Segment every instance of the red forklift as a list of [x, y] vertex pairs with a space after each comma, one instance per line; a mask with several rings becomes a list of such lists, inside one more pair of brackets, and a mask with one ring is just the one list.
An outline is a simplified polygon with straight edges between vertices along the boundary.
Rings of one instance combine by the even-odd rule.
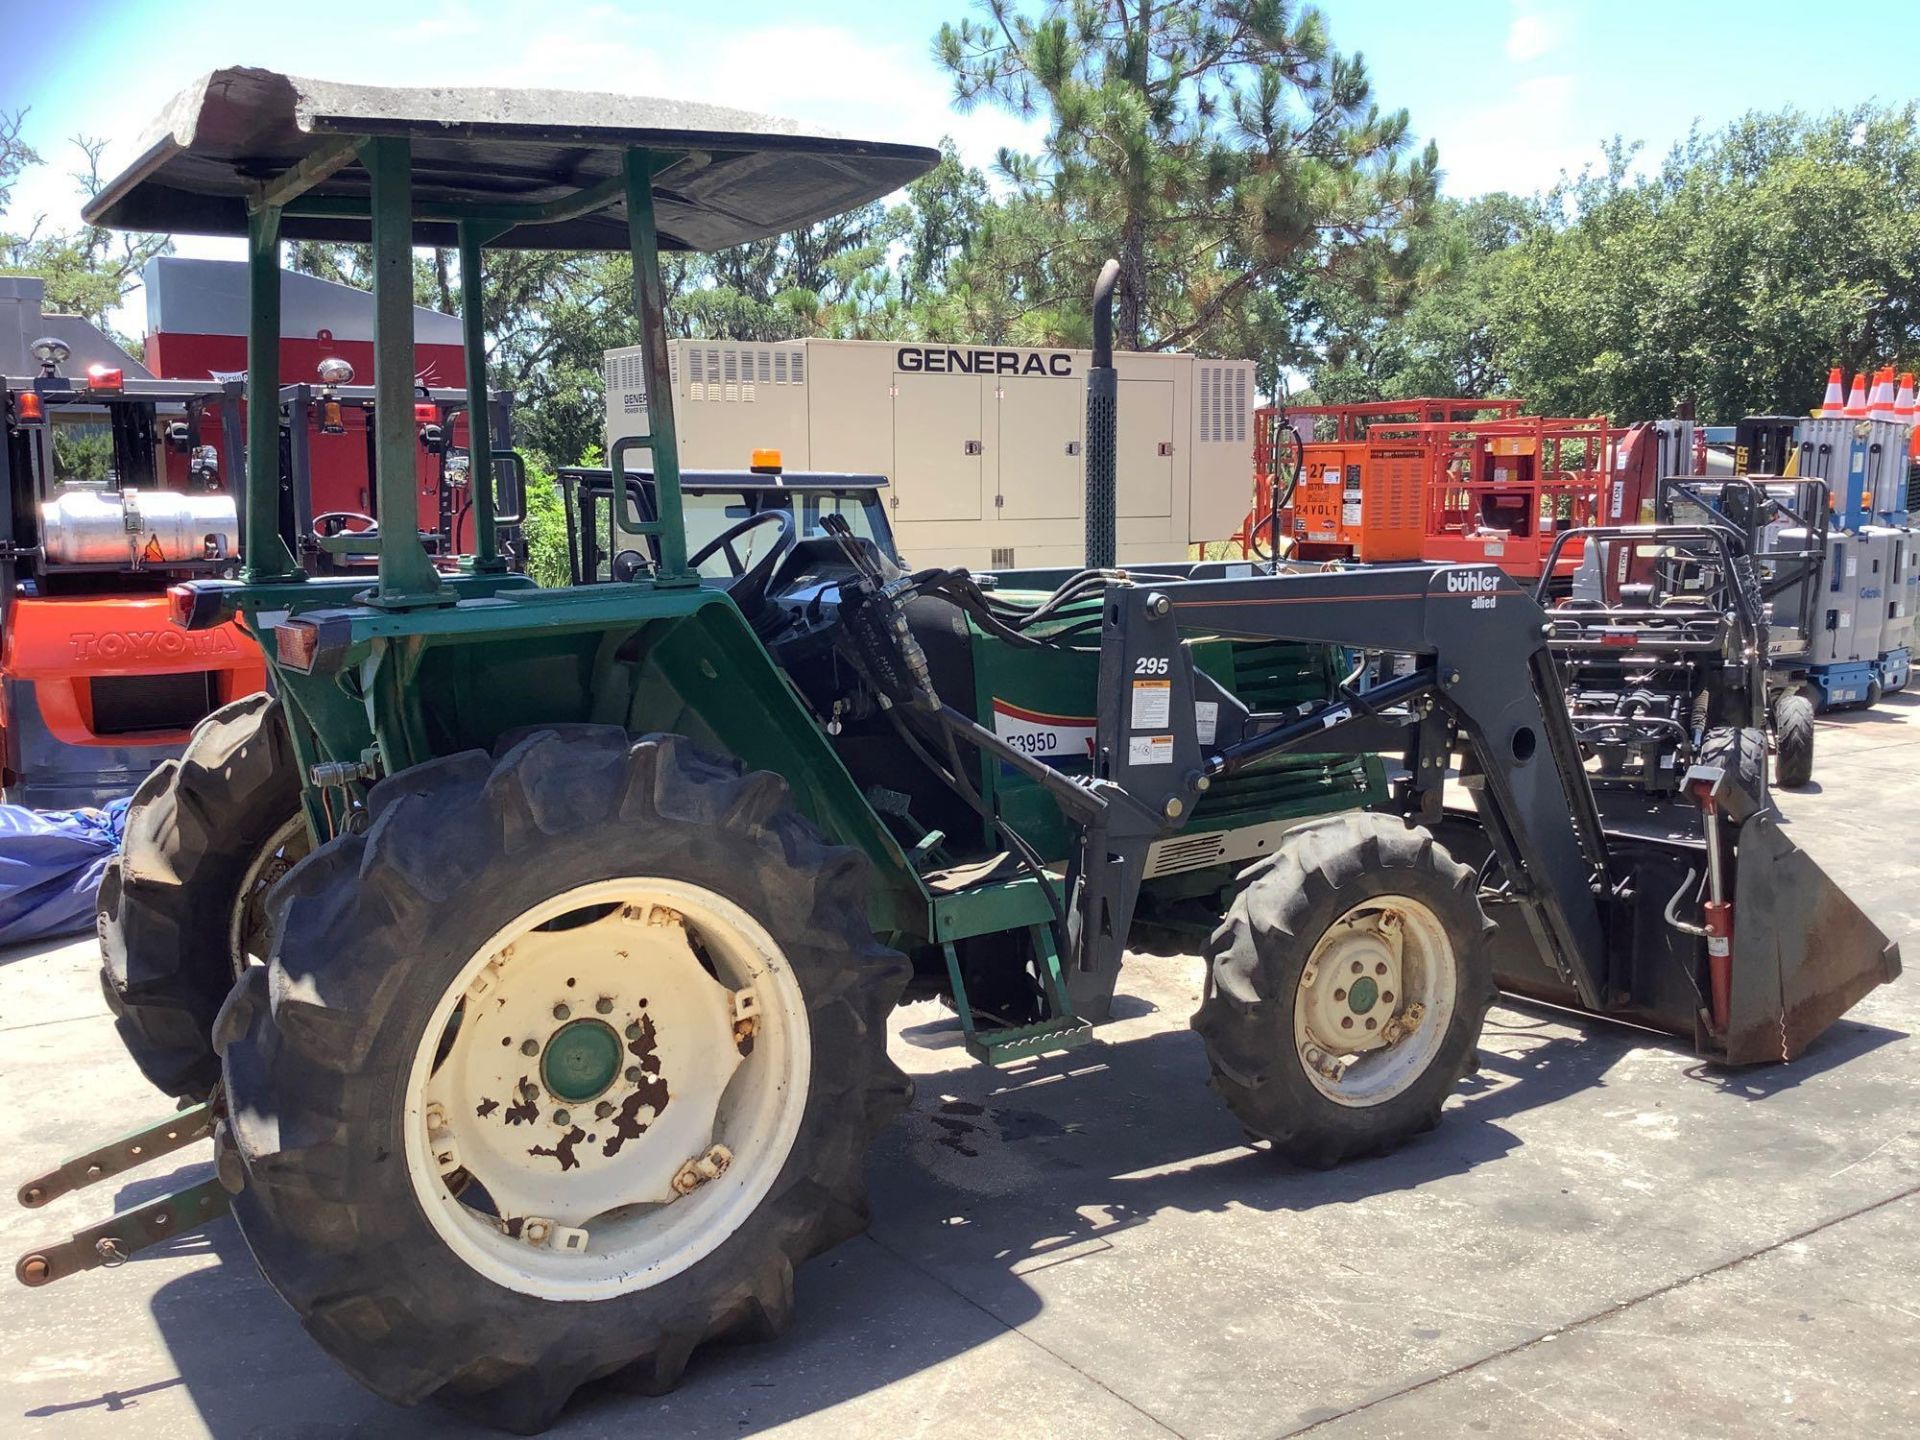
[[[0, 558], [0, 799], [45, 810], [101, 805], [131, 792], [154, 767], [180, 754], [202, 717], [266, 685], [257, 646], [232, 623], [190, 633], [169, 623], [167, 587], [182, 580], [239, 576], [244, 515], [229, 476], [243, 463], [244, 373], [221, 369], [238, 337], [164, 330], [171, 264], [193, 266], [203, 314], [215, 279], [236, 281], [243, 266], [166, 259], [149, 266], [150, 357], [177, 373], [154, 375], [78, 317], [43, 314], [39, 280], [0, 280]], [[372, 566], [380, 516], [372, 485], [373, 391], [353, 384], [354, 339], [321, 325], [312, 337], [283, 340], [282, 352], [323, 352], [320, 362], [282, 373], [313, 373], [314, 380], [280, 387], [280, 531], [309, 572], [330, 573]], [[419, 531], [448, 568], [472, 542], [466, 483], [469, 434], [466, 394], [429, 383], [442, 373], [457, 387], [465, 374], [461, 354], [435, 346], [416, 389], [412, 422], [419, 439]], [[508, 396], [494, 395], [485, 433], [504, 458], [496, 465], [507, 554], [515, 552], [522, 470], [508, 447]], [[288, 276], [290, 291], [324, 286], [345, 331], [371, 296], [308, 276]]]
[[262, 687], [265, 676], [255, 646], [231, 623], [191, 637], [170, 624], [165, 588], [179, 579], [237, 575], [239, 524], [224, 466], [237, 454], [238, 400], [221, 381], [159, 381], [93, 326], [75, 317], [44, 314], [42, 281], [0, 279], [0, 483], [7, 500], [0, 508], [0, 790], [6, 802], [56, 810], [98, 805], [130, 791], [159, 760], [183, 747], [193, 726], [210, 710]]

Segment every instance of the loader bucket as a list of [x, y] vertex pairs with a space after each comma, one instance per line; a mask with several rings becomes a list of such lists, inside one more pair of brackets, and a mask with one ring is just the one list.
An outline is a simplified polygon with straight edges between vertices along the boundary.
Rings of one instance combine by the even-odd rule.
[[1770, 806], [1741, 825], [1737, 846], [1731, 1000], [1725, 1042], [1726, 1060], [1733, 1065], [1789, 1060], [1876, 986], [1893, 981], [1901, 972], [1899, 949], [1784, 832]]

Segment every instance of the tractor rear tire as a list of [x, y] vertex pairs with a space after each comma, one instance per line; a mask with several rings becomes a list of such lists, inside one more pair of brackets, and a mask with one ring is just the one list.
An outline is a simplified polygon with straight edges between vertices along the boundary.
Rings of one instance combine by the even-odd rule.
[[1815, 714], [1812, 702], [1800, 692], [1786, 692], [1776, 702], [1774, 712], [1775, 746], [1775, 781], [1782, 789], [1795, 789], [1810, 783], [1813, 770], [1815, 738]]
[[218, 709], [200, 722], [181, 757], [158, 766], [135, 791], [128, 813], [121, 854], [109, 864], [99, 892], [96, 915], [102, 954], [102, 988], [123, 1044], [148, 1080], [171, 1097], [204, 1098], [220, 1075], [210, 1028], [242, 965], [235, 953], [234, 920], [246, 890], [275, 878], [262, 864], [281, 850], [288, 865], [308, 848], [304, 827], [288, 828], [301, 815], [299, 774], [279, 702], [258, 693]]
[[[529, 1434], [549, 1426], [578, 1386], [600, 1379], [653, 1394], [672, 1388], [695, 1347], [723, 1334], [772, 1337], [791, 1317], [793, 1268], [866, 1227], [865, 1155], [874, 1133], [910, 1101], [911, 1082], [888, 1060], [886, 1018], [911, 973], [905, 957], [875, 942], [866, 913], [868, 862], [854, 849], [834, 845], [793, 809], [785, 780], [703, 752], [683, 738], [578, 724], [507, 739], [497, 757], [467, 751], [386, 778], [369, 795], [370, 827], [320, 846], [276, 891], [273, 956], [235, 989], [217, 1025], [229, 1111], [223, 1164], [244, 1167], [234, 1213], [263, 1272], [318, 1342], [361, 1383], [396, 1404], [433, 1400], [483, 1422]], [[676, 1024], [683, 995], [728, 984], [744, 967], [759, 1028], [739, 1029], [743, 990], [713, 1030]], [[566, 1035], [592, 1040], [597, 1025], [614, 1051], [603, 1072], [550, 1069]], [[727, 1145], [720, 1178], [679, 1187], [710, 1141]], [[665, 1200], [635, 1200], [634, 1174], [675, 1177]], [[675, 1138], [692, 1104], [709, 1128]], [[676, 896], [661, 904], [606, 899], [615, 892]], [[513, 1192], [543, 1195], [544, 1205], [507, 1204]], [[741, 967], [740, 935], [760, 946]]]
[[1454, 860], [1429, 832], [1388, 816], [1355, 812], [1291, 830], [1278, 851], [1246, 872], [1239, 894], [1208, 944], [1208, 989], [1192, 1024], [1205, 1041], [1215, 1087], [1245, 1129], [1289, 1161], [1315, 1169], [1383, 1151], [1436, 1126], [1446, 1097], [1475, 1065], [1476, 1045], [1495, 991], [1487, 936], [1493, 928], [1480, 907], [1475, 872]]

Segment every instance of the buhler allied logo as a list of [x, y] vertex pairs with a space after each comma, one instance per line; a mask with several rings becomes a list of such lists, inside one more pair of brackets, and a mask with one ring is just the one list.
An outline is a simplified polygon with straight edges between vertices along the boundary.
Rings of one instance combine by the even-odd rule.
[[1484, 570], [1460, 571], [1448, 571], [1446, 578], [1446, 590], [1452, 593], [1484, 594], [1496, 590], [1502, 581], [1499, 572]]
[[233, 636], [224, 628], [193, 632], [172, 628], [152, 630], [95, 632], [73, 632], [69, 637], [74, 660], [109, 661], [170, 660], [189, 657], [207, 657], [239, 653]]

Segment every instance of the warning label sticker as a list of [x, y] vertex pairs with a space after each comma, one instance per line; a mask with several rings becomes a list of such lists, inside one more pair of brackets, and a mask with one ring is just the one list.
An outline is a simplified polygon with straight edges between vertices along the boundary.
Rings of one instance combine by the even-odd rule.
[[1218, 723], [1219, 702], [1201, 701], [1195, 704], [1195, 714], [1197, 738], [1200, 744], [1204, 746], [1213, 744], [1217, 733]]
[[1167, 679], [1135, 679], [1132, 683], [1131, 728], [1136, 730], [1147, 729], [1163, 729], [1170, 723], [1171, 681]]
[[1136, 766], [1157, 765], [1170, 765], [1173, 760], [1173, 736], [1169, 734], [1129, 737], [1129, 763]]
[[1097, 724], [1092, 716], [1061, 716], [1029, 709], [995, 697], [992, 702], [994, 733], [1011, 746], [1035, 758], [1054, 761], [1075, 759], [1084, 760], [1093, 754]]

